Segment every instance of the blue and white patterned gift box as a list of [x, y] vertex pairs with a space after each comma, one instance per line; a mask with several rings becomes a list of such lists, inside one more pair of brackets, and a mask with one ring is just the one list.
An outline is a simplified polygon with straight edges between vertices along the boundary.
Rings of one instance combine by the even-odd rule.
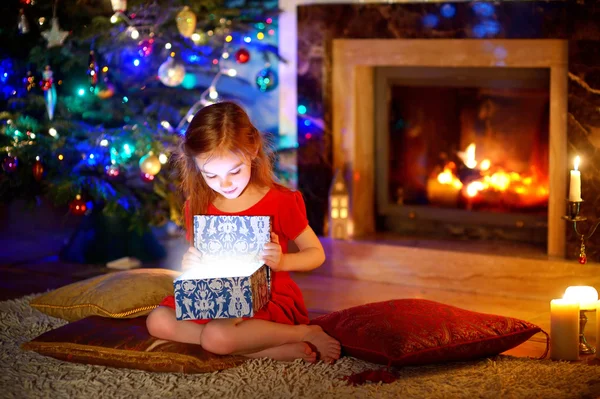
[[270, 270], [259, 258], [265, 243], [270, 241], [271, 224], [269, 216], [221, 216], [195, 215], [194, 220], [194, 245], [202, 254], [202, 261], [201, 265], [184, 273], [174, 281], [174, 291], [177, 320], [183, 320], [251, 317], [270, 300]]

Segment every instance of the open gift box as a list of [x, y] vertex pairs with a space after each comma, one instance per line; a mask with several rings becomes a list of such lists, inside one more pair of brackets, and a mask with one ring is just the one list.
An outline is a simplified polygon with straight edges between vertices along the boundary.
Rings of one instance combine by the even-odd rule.
[[270, 270], [260, 259], [261, 253], [265, 244], [270, 241], [271, 222], [269, 216], [218, 216], [196, 215], [194, 219], [194, 245], [202, 254], [201, 265], [184, 273], [174, 280], [174, 292], [177, 320], [183, 320], [251, 317], [271, 299]]

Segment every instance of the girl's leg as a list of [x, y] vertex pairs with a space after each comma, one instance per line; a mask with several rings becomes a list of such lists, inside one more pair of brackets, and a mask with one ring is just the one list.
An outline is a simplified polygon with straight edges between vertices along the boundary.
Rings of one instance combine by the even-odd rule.
[[292, 361], [298, 359], [302, 359], [307, 362], [311, 363], [315, 363], [317, 359], [317, 354], [308, 343], [304, 342], [297, 343], [285, 344], [280, 346], [271, 348], [258, 352], [243, 355], [252, 358], [268, 358], [281, 361]]
[[201, 344], [201, 336], [204, 329], [205, 325], [195, 323], [187, 321], [180, 321], [176, 319], [175, 311], [169, 307], [159, 306], [148, 315], [146, 322], [147, 329], [151, 335], [157, 338], [184, 343]]
[[202, 332], [201, 343], [206, 350], [219, 354], [233, 354], [250, 355], [254, 357], [260, 356], [264, 350], [268, 350], [267, 354], [277, 355], [281, 352], [288, 351], [290, 347], [282, 345], [307, 342], [315, 348], [321, 360], [332, 362], [338, 359], [340, 355], [341, 347], [339, 342], [324, 332], [319, 326], [299, 325], [290, 325], [255, 319], [244, 320], [236, 319], [217, 319], [206, 324]]
[[175, 317], [175, 311], [170, 308], [161, 306], [152, 311], [149, 315], [146, 322], [149, 333], [158, 338], [187, 343], [200, 344], [208, 351], [218, 354], [239, 354], [254, 358], [267, 357], [277, 360], [291, 360], [299, 358], [312, 362], [316, 360], [316, 354], [313, 348], [317, 351], [320, 359], [331, 363], [340, 357], [340, 345], [338, 341], [328, 335], [318, 326], [296, 325], [289, 325], [260, 320], [223, 319], [215, 320], [203, 325], [187, 321], [178, 321]]

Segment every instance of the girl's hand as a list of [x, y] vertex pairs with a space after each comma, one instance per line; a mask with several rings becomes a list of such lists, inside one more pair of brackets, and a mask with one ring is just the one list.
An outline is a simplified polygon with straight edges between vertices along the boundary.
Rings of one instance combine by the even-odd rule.
[[202, 255], [195, 247], [191, 246], [185, 254], [184, 254], [182, 262], [182, 271], [185, 271], [197, 266], [201, 263]]
[[265, 244], [263, 250], [262, 255], [262, 259], [266, 265], [268, 265], [271, 269], [275, 271], [279, 271], [283, 270], [281, 266], [282, 255], [282, 251], [277, 234], [271, 231], [271, 242]]

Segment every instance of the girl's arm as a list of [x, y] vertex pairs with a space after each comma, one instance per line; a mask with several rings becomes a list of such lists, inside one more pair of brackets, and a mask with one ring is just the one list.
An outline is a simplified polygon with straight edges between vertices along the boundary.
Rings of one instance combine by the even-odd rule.
[[277, 270], [288, 271], [309, 271], [319, 267], [325, 262], [325, 253], [320, 241], [310, 226], [307, 227], [297, 238], [293, 240], [299, 250], [298, 252], [294, 253], [283, 254], [282, 257], [280, 266]]

